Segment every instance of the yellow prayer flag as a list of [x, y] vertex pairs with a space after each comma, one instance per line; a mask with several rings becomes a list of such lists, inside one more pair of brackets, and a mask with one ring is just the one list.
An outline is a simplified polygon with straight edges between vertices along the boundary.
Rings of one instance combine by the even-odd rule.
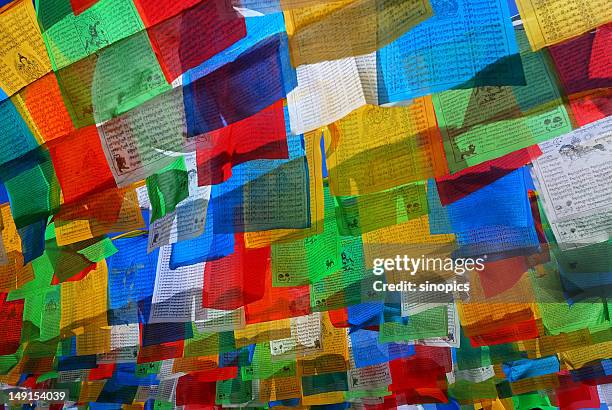
[[326, 138], [331, 137], [326, 152], [331, 193], [336, 196], [345, 196], [371, 193], [445, 174], [446, 164], [431, 97], [424, 97], [415, 100], [409, 107], [392, 107], [388, 108], [369, 105], [360, 108], [330, 126]]
[[524, 25], [532, 50], [536, 51], [546, 46], [552, 45], [586, 32], [596, 27], [604, 24], [612, 20], [612, 8], [608, 0], [517, 0], [516, 3]]
[[433, 14], [431, 6], [427, 0], [344, 0], [330, 3], [324, 3], [284, 12], [292, 63], [296, 67], [303, 64], [310, 64], [370, 53], [388, 44]]
[[51, 70], [51, 66], [37, 20], [32, 1], [28, 0], [18, 0], [0, 9], [0, 86], [7, 95], [11, 96], [22, 88], [43, 76]]
[[107, 265], [105, 260], [101, 260], [97, 265], [95, 269], [90, 272], [81, 280], [69, 282], [65, 282], [61, 284], [61, 320], [60, 325], [63, 332], [70, 331], [84, 325], [90, 325], [107, 326], [107, 300], [108, 278]]

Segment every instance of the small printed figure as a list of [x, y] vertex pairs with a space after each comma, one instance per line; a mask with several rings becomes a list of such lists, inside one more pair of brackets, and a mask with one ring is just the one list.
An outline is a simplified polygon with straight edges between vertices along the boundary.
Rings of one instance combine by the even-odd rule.
[[115, 154], [115, 161], [119, 172], [121, 173], [125, 172], [129, 170], [129, 166], [127, 166], [127, 163], [126, 158], [119, 154]]
[[406, 205], [407, 211], [409, 213], [418, 212], [421, 208], [419, 203], [417, 202], [414, 203]]
[[335, 263], [334, 262], [334, 261], [327, 259], [329, 260], [326, 260], [325, 264], [327, 269], [329, 269], [333, 267]]
[[279, 273], [277, 276], [278, 281], [281, 282], [288, 282], [290, 279], [290, 274], [288, 273]]
[[556, 129], [561, 128], [563, 125], [563, 120], [560, 116], [556, 116], [552, 118], [553, 119], [548, 118], [544, 120], [544, 124], [547, 131], [552, 131]]
[[106, 33], [104, 31], [100, 26], [100, 21], [96, 20], [92, 20], [88, 26], [86, 32], [88, 33], [84, 36], [85, 40], [84, 47], [87, 54], [100, 49], [110, 44], [106, 37]]
[[341, 253], [342, 263], [344, 265], [354, 264], [354, 260], [348, 256], [346, 252], [344, 251]]
[[474, 144], [470, 144], [467, 151], [464, 151], [460, 153], [461, 155], [461, 160], [465, 160], [466, 158], [475, 154], [476, 154], [476, 148]]
[[50, 300], [50, 301], [46, 303], [45, 308], [45, 312], [53, 312], [57, 310], [58, 306], [58, 305], [54, 300]]
[[154, 89], [158, 87], [164, 83], [164, 79], [157, 73], [153, 69], [148, 69], [141, 72], [138, 81], [138, 87], [141, 92], [146, 92]]
[[354, 229], [358, 228], [359, 224], [357, 218], [353, 218], [347, 225], [350, 229]]
[[607, 150], [603, 144], [598, 144], [591, 146], [585, 146], [578, 144], [564, 144], [559, 149], [559, 154], [567, 159], [572, 162], [584, 157], [592, 153], [600, 152], [601, 154]]
[[502, 86], [484, 86], [482, 87], [478, 87], [474, 89], [474, 95], [476, 98], [478, 105], [488, 104], [497, 100], [504, 94], [505, 90]]
[[311, 245], [315, 243], [316, 242], [316, 238], [314, 237], [308, 237], [304, 239], [304, 244], [307, 245]]
[[16, 68], [22, 78], [28, 83], [37, 79], [44, 74], [38, 64], [36, 60], [23, 54], [18, 51], [17, 56]]
[[198, 177], [196, 169], [190, 169], [187, 173], [189, 184], [192, 186], [197, 186], [197, 177]]

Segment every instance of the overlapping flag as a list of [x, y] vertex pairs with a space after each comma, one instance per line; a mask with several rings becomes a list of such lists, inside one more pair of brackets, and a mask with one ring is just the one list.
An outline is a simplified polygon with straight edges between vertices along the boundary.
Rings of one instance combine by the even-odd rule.
[[[0, 362], [0, 400], [6, 408], [181, 409], [256, 408], [276, 409], [443, 410], [607, 409], [612, 403], [612, 7], [602, 0], [399, 0], [0, 0]], [[14, 396], [17, 392], [63, 392], [61, 399]]]

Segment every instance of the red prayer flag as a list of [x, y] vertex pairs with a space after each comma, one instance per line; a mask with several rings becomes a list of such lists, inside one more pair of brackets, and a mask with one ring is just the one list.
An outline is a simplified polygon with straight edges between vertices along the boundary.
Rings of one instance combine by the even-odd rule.
[[20, 345], [22, 325], [22, 320], [24, 305], [24, 300], [7, 301], [7, 293], [0, 293], [0, 317], [2, 317], [2, 325], [0, 329], [0, 355], [7, 355], [15, 353], [18, 349]]
[[271, 269], [270, 260], [271, 247], [253, 248], [246, 248], [242, 234], [235, 234], [235, 247], [234, 253], [223, 258], [206, 263], [204, 271], [203, 301], [203, 307], [225, 310], [231, 310], [262, 299], [265, 293], [265, 279], [267, 275], [267, 271]]
[[[172, 81], [188, 70], [197, 66], [242, 38], [246, 36], [246, 26], [243, 17], [235, 11], [232, 16], [229, 10], [225, 11], [217, 1], [206, 0], [165, 20], [147, 29], [152, 44], [168, 81]], [[149, 1], [145, 4], [157, 3]]]
[[77, 130], [66, 136], [49, 142], [49, 149], [52, 161], [64, 196], [65, 204], [76, 201], [91, 193], [115, 187], [117, 186], [103, 151], [96, 126], [90, 126]]
[[196, 144], [198, 182], [199, 186], [218, 184], [228, 179], [232, 173], [232, 166], [249, 161], [259, 159], [288, 159], [288, 152], [283, 105], [283, 101], [279, 100], [267, 108], [250, 117], [209, 133], [198, 136]]
[[516, 151], [506, 155], [465, 169], [456, 173], [437, 178], [436, 181], [438, 192], [442, 205], [446, 206], [488, 185], [531, 162], [542, 154], [540, 148], [536, 145]]
[[264, 281], [264, 294], [261, 299], [245, 306], [246, 324], [277, 320], [307, 315], [311, 313], [310, 306], [310, 287], [307, 285], [303, 286], [285, 287], [272, 287], [271, 269], [268, 269]]

